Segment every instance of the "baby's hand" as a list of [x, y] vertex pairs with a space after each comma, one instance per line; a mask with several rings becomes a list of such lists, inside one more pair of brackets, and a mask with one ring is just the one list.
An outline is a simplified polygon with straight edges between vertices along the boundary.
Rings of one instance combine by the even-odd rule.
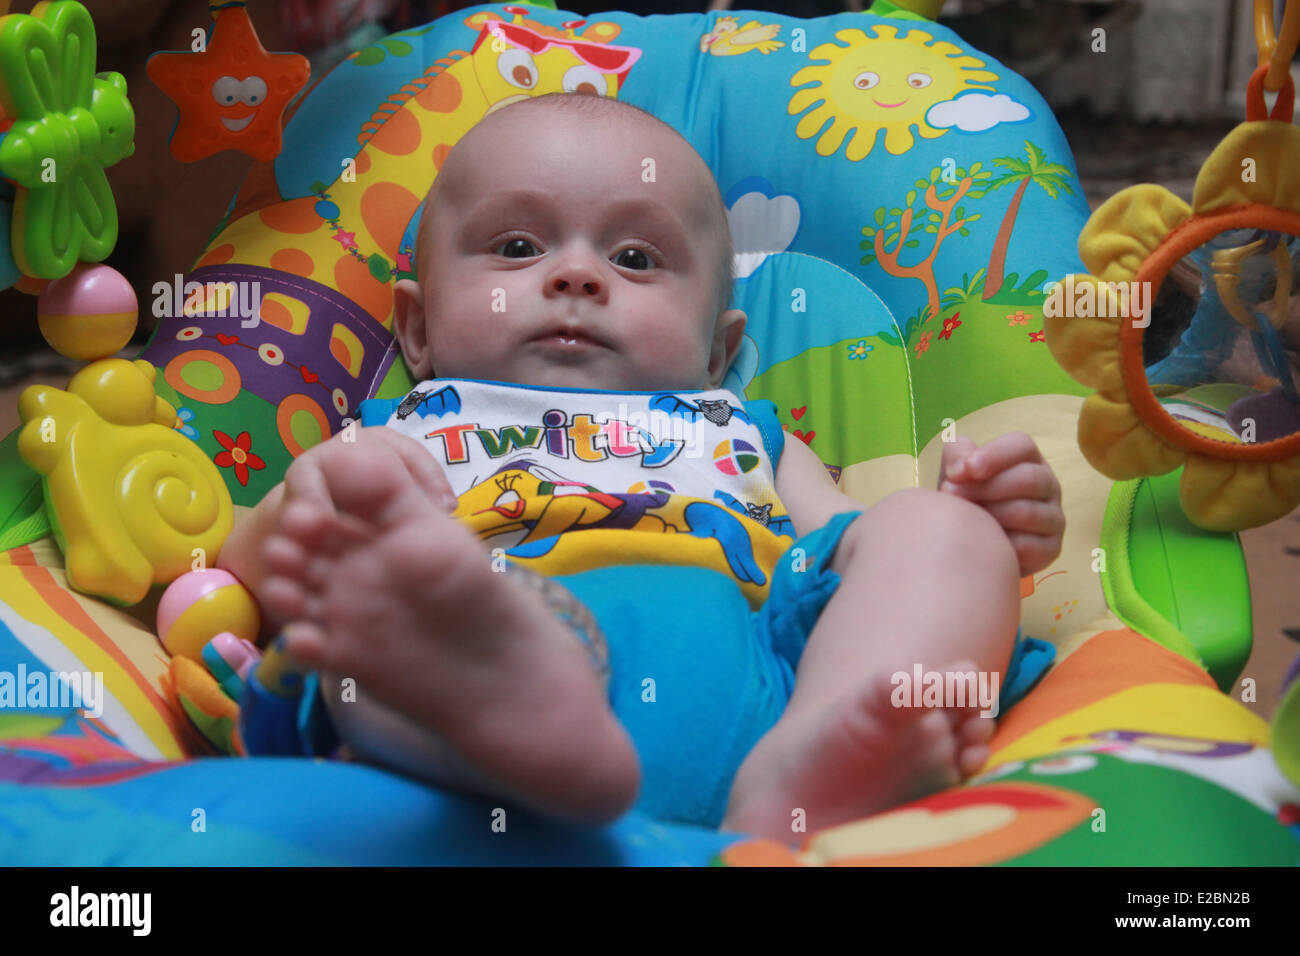
[[1045, 568], [1060, 554], [1065, 523], [1059, 483], [1031, 437], [1021, 431], [1003, 435], [980, 448], [969, 438], [961, 437], [943, 447], [939, 491], [962, 497], [984, 507], [1002, 526], [1018, 557], [1022, 578]]

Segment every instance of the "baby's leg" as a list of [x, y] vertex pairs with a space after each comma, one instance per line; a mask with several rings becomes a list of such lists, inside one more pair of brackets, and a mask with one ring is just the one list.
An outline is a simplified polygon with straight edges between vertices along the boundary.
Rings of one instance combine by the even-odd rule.
[[[287, 648], [304, 663], [338, 678], [353, 677], [360, 690], [438, 738], [425, 754], [451, 749], [456, 765], [421, 775], [479, 782], [473, 789], [577, 822], [600, 823], [616, 817], [633, 803], [640, 778], [633, 744], [610, 710], [606, 694], [581, 642], [547, 607], [539, 592], [515, 583], [520, 571], [493, 572], [491, 554], [475, 536], [410, 479], [398, 454], [381, 443], [369, 443], [363, 454], [354, 446], [340, 445], [313, 460], [333, 508], [303, 498], [285, 503], [278, 533], [267, 539], [263, 552], [269, 573], [258, 596], [277, 618], [296, 621]], [[344, 735], [384, 721], [339, 721]], [[362, 753], [377, 753], [372, 733]], [[410, 761], [387, 760], [409, 773]], [[352, 704], [332, 701], [335, 712]]]
[[962, 499], [922, 489], [910, 489], [888, 497], [866, 511], [845, 532], [831, 566], [844, 579], [817, 621], [799, 665], [795, 689], [784, 715], [746, 758], [733, 783], [725, 829], [759, 833], [789, 842], [799, 808], [809, 832], [850, 821], [959, 782], [987, 759], [993, 719], [978, 717], [980, 705], [935, 710], [892, 706], [893, 674], [935, 671], [980, 671], [1000, 677], [1009, 662], [1019, 618], [1018, 561], [1004, 531], [984, 509]]

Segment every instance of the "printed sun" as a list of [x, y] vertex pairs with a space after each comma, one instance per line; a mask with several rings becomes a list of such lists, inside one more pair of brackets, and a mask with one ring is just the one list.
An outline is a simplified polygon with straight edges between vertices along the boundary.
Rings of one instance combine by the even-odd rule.
[[831, 124], [818, 139], [816, 147], [821, 156], [834, 154], [851, 132], [845, 155], [851, 161], [861, 160], [872, 151], [881, 129], [885, 130], [884, 144], [889, 153], [897, 155], [909, 150], [915, 142], [912, 127], [923, 137], [936, 138], [948, 131], [930, 126], [925, 117], [931, 107], [971, 89], [993, 89], [989, 85], [998, 75], [981, 69], [985, 64], [949, 42], [932, 42], [932, 35], [915, 29], [900, 37], [894, 26], [875, 25], [873, 37], [856, 28], [838, 31], [835, 38], [845, 44], [825, 43], [810, 52], [813, 59], [827, 61], [826, 65], [804, 67], [791, 78], [791, 86], [817, 82], [794, 93], [787, 107], [791, 116], [816, 103], [820, 103], [799, 120], [796, 132], [801, 139], [812, 138], [831, 120]]

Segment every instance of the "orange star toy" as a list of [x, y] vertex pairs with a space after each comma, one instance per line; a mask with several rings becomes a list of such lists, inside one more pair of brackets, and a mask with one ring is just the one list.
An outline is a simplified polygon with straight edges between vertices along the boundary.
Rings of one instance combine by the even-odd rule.
[[310, 63], [303, 55], [267, 52], [260, 42], [243, 3], [234, 2], [213, 11], [214, 21], [204, 52], [166, 52], [154, 54], [147, 63], [147, 75], [178, 106], [179, 118], [170, 141], [171, 154], [180, 162], [193, 162], [226, 150], [241, 151], [260, 161], [272, 160], [281, 152], [283, 115], [289, 103], [310, 78]]

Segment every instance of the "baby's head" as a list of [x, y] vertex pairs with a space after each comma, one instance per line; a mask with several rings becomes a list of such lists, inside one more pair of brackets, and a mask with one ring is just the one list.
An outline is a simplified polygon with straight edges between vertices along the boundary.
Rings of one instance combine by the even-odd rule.
[[455, 145], [439, 173], [421, 219], [417, 252], [418, 281], [397, 284], [394, 332], [416, 377], [476, 378], [542, 386], [639, 390], [717, 387], [741, 343], [746, 316], [727, 307], [731, 296], [733, 251], [725, 208], [709, 168], [684, 138], [652, 115], [612, 99], [581, 94], [547, 94], [490, 112]]

